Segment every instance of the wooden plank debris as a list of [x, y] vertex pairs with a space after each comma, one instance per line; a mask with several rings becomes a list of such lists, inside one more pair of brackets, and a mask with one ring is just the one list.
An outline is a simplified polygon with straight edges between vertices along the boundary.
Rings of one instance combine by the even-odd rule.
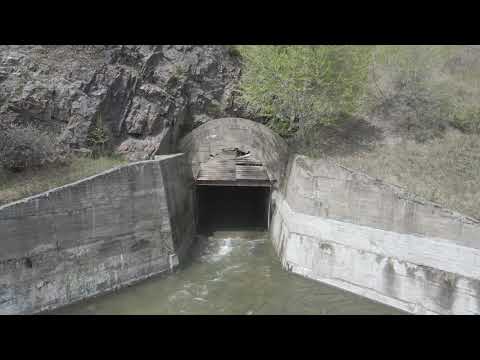
[[265, 168], [261, 162], [256, 159], [251, 153], [243, 153], [236, 149], [223, 149], [218, 154], [212, 155], [209, 160], [201, 164], [196, 179], [197, 185], [215, 185], [246, 186], [271, 186], [271, 181]]

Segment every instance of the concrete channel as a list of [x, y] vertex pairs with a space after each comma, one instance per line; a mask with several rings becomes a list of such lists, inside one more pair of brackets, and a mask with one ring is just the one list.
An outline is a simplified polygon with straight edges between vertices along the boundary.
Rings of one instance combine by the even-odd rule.
[[[146, 313], [349, 313], [480, 314], [480, 222], [422, 199], [401, 189], [325, 160], [290, 155], [284, 140], [261, 124], [237, 117], [208, 121], [178, 142], [178, 154], [156, 155], [155, 159], [128, 164], [59, 188], [0, 207], [0, 314], [24, 314], [54, 311], [89, 313], [88, 306], [95, 313], [118, 313], [142, 311]], [[139, 294], [155, 294], [155, 307]], [[206, 284], [223, 282], [223, 287]]]

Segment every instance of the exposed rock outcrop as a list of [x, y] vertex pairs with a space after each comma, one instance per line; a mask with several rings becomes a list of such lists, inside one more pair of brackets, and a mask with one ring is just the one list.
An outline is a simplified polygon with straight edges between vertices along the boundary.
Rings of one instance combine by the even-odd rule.
[[156, 45], [112, 46], [14, 46], [0, 46], [0, 123], [33, 123], [56, 134], [57, 140], [73, 149], [86, 147], [89, 131], [95, 126], [101, 126], [108, 135], [109, 144], [118, 152], [127, 154], [130, 160], [146, 159], [157, 153], [173, 151], [176, 140], [181, 134], [210, 119], [235, 114], [233, 94], [234, 85], [240, 74], [239, 61], [223, 46]]

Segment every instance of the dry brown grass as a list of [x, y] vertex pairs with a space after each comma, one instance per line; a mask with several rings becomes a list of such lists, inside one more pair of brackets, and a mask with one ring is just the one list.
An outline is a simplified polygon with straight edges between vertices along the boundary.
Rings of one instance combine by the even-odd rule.
[[86, 158], [74, 158], [69, 165], [59, 166], [51, 166], [38, 169], [30, 169], [16, 173], [3, 170], [0, 167], [0, 205], [42, 192], [46, 191], [50, 189], [70, 183], [95, 174], [114, 167], [127, 163], [127, 161], [119, 157], [101, 157], [96, 159]]
[[429, 200], [476, 218], [480, 218], [480, 136], [463, 134], [455, 131], [450, 131], [443, 137], [422, 144], [411, 141], [405, 141], [401, 144], [391, 145], [377, 145], [372, 150], [342, 157], [336, 157], [335, 160], [344, 166], [361, 171], [389, 183], [398, 185]]

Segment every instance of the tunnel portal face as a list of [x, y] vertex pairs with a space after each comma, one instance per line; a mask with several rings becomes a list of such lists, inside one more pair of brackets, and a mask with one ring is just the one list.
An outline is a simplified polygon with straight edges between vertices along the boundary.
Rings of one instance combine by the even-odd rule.
[[[284, 140], [278, 135], [262, 124], [250, 120], [239, 118], [222, 118], [209, 121], [194, 130], [183, 138], [179, 144], [178, 151], [186, 154], [187, 160], [191, 163], [193, 176], [202, 181], [198, 177], [201, 166], [226, 149], [236, 149], [245, 154], [251, 154], [250, 159], [254, 159], [262, 165], [270, 181], [280, 185], [282, 178], [283, 180], [288, 158], [288, 147]], [[253, 177], [255, 168], [250, 167], [251, 173], [246, 175]], [[236, 168], [240, 170], [247, 170], [247, 168]], [[224, 175], [228, 172], [224, 170]]]
[[199, 230], [207, 228], [232, 228], [259, 227], [267, 229], [269, 221], [270, 194], [272, 188], [278, 186], [283, 177], [288, 159], [288, 147], [282, 138], [263, 125], [246, 119], [236, 118], [223, 118], [209, 121], [191, 132], [180, 141], [179, 150], [187, 154], [187, 159], [191, 164], [196, 187], [197, 205], [196, 210]]

